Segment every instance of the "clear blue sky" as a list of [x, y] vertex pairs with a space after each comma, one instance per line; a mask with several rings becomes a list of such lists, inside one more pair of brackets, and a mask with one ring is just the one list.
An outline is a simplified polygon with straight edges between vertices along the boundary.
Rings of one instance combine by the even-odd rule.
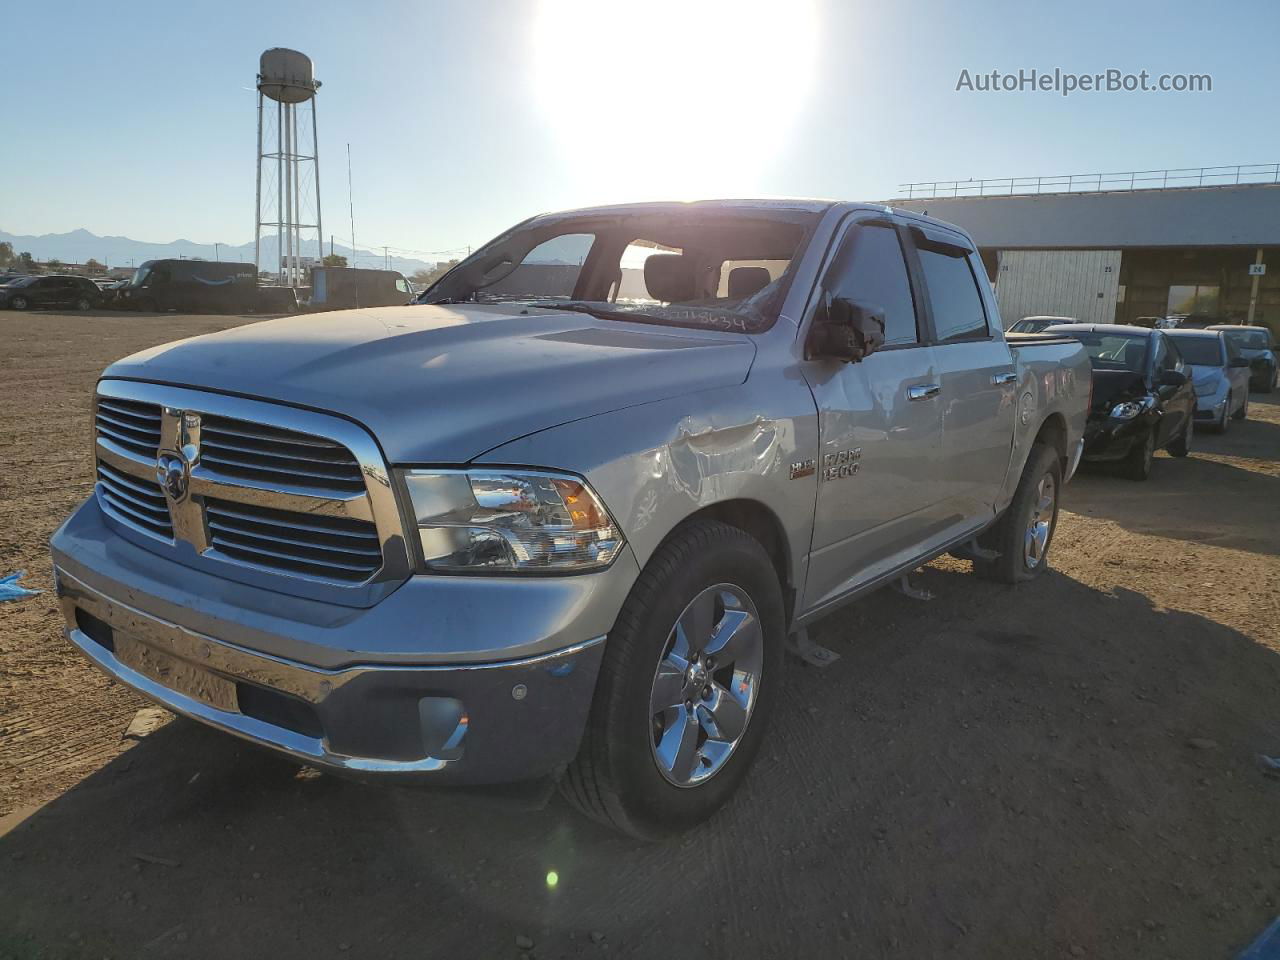
[[[705, 195], [793, 195], [875, 199], [893, 196], [900, 181], [1280, 161], [1276, 114], [1280, 3], [1257, 2], [1073, 2], [802, 0], [729, 4], [724, 17], [695, 0], [577, 4], [512, 0], [437, 2], [131, 2], [115, 5], [74, 1], [28, 5], [4, 24], [5, 134], [0, 139], [0, 229], [22, 234], [86, 229], [144, 240], [248, 241], [253, 222], [254, 80], [259, 52], [270, 46], [290, 46], [312, 55], [318, 79], [325, 232], [346, 236], [346, 142], [353, 144], [357, 238], [361, 245], [433, 250], [478, 243], [533, 212], [605, 201]], [[959, 73], [1022, 68], [1211, 73], [1212, 94], [956, 93]]]

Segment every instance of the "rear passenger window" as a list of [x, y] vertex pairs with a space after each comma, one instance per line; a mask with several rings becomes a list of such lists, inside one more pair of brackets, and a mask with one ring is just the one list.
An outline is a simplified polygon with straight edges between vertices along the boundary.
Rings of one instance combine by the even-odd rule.
[[932, 311], [937, 339], [941, 342], [988, 337], [987, 319], [975, 277], [968, 257], [920, 246], [919, 254]]
[[825, 283], [826, 292], [833, 296], [846, 298], [882, 308], [885, 316], [885, 345], [918, 343], [915, 307], [902, 249], [896, 229], [889, 225], [865, 224], [855, 228], [840, 250]]

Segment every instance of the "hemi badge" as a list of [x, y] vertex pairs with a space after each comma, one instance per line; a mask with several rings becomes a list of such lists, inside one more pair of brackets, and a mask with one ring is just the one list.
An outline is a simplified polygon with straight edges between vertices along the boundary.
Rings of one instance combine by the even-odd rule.
[[816, 460], [811, 458], [803, 461], [793, 462], [790, 466], [790, 479], [794, 480], [814, 475], [816, 471]]

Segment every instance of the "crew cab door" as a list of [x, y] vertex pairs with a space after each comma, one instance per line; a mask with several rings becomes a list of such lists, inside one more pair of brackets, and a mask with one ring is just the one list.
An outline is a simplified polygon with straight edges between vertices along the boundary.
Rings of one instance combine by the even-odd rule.
[[888, 219], [869, 215], [850, 219], [824, 274], [820, 294], [845, 297], [882, 308], [886, 319], [886, 346], [856, 364], [821, 358], [804, 362], [802, 369], [817, 402], [820, 438], [814, 531], [803, 608], [811, 611], [918, 555], [937, 527], [934, 471], [941, 429], [934, 355], [917, 317], [916, 298], [898, 228]]
[[908, 231], [925, 290], [940, 387], [941, 449], [938, 473], [938, 495], [958, 534], [992, 516], [1009, 467], [1012, 449], [1015, 410], [1019, 391], [1014, 356], [1003, 338], [997, 309], [985, 271], [974, 248], [963, 235], [932, 225], [912, 225]]

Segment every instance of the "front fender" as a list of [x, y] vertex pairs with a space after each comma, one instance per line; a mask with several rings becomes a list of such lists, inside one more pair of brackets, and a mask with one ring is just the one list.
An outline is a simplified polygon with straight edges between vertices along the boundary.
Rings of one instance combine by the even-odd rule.
[[793, 584], [801, 584], [811, 540], [817, 475], [798, 469], [794, 480], [791, 468], [817, 457], [818, 435], [816, 405], [802, 379], [775, 375], [750, 378], [746, 383], [639, 405], [554, 427], [497, 447], [476, 459], [476, 463], [572, 470], [587, 478], [621, 527], [641, 568], [674, 527], [701, 509], [731, 500], [755, 500], [773, 512], [785, 537]]

